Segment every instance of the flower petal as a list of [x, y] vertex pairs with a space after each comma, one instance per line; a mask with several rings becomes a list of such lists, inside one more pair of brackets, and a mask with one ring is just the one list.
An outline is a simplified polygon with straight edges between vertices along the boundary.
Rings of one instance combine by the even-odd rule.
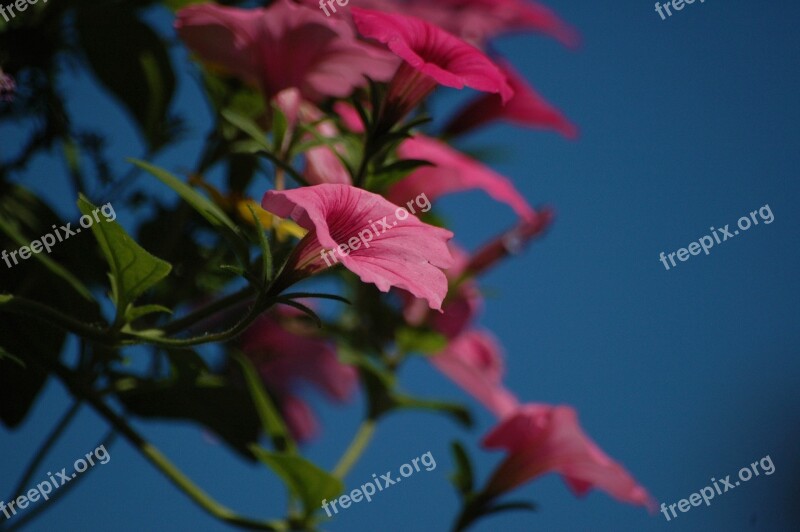
[[392, 287], [405, 289], [417, 297], [426, 299], [432, 309], [440, 309], [447, 290], [447, 280], [441, 269], [452, 266], [452, 259], [446, 243], [453, 237], [452, 232], [425, 224], [412, 215], [377, 195], [351, 186], [338, 184], [323, 184], [291, 190], [267, 192], [262, 202], [263, 208], [281, 217], [289, 217], [311, 232], [300, 245], [316, 252], [345, 248], [340, 252], [331, 253], [332, 257], [360, 277], [362, 281], [375, 284], [380, 290], [386, 292]]

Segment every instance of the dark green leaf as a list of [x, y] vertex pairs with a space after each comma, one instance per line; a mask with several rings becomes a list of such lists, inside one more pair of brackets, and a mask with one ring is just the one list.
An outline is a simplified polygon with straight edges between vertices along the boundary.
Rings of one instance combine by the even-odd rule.
[[397, 408], [405, 409], [424, 410], [428, 410], [438, 412], [447, 415], [460, 424], [466, 427], [470, 427], [474, 424], [469, 410], [460, 405], [444, 401], [429, 400], [416, 398], [405, 395], [395, 394], [394, 397]]
[[[51, 259], [43, 252], [33, 254], [33, 258], [39, 261], [50, 271], [64, 280], [77, 291], [76, 292], [88, 301], [95, 301], [88, 288], [76, 277], [62, 266]], [[0, 229], [20, 246], [29, 246], [31, 241], [23, 236], [11, 222], [0, 215]]]
[[234, 353], [233, 357], [242, 369], [252, 401], [259, 416], [263, 430], [271, 438], [277, 449], [283, 451], [294, 451], [295, 447], [283, 419], [265, 389], [262, 381], [252, 364], [247, 358], [238, 353]]
[[138, 382], [134, 379], [126, 379], [126, 388], [117, 393], [120, 400], [130, 413], [146, 418], [193, 421], [201, 424], [215, 433], [246, 458], [254, 459], [250, 447], [257, 442], [260, 432], [260, 421], [250, 398], [246, 390], [223, 383], [194, 384], [189, 385], [180, 381], [150, 382]]
[[20, 368], [25, 369], [26, 367], [25, 363], [20, 359], [8, 352], [0, 345], [0, 361], [7, 360], [17, 364]]
[[273, 260], [269, 242], [266, 237], [264, 229], [261, 224], [260, 219], [252, 205], [248, 203], [248, 209], [250, 210], [256, 229], [259, 243], [262, 253], [262, 279], [264, 286], [268, 285], [273, 278]]
[[167, 114], [175, 89], [175, 78], [165, 45], [157, 34], [146, 24], [141, 21], [133, 10], [121, 4], [98, 2], [94, 3], [83, 3], [77, 11], [75, 24], [79, 43], [84, 52], [94, 74], [103, 86], [119, 99], [136, 120], [151, 148], [159, 148], [170, 140], [171, 132]]
[[[152, 255], [138, 245], [116, 221], [105, 220], [92, 225], [92, 230], [110, 267], [113, 300], [117, 308], [119, 321], [128, 310], [128, 306], [146, 291], [166, 277], [172, 268], [170, 264]], [[79, 208], [84, 215], [90, 216], [96, 208], [82, 195], [78, 201]]]
[[468, 455], [462, 444], [457, 441], [453, 441], [451, 446], [455, 461], [456, 469], [450, 477], [452, 482], [462, 496], [464, 497], [472, 493], [474, 486], [474, 482], [473, 469]]
[[170, 173], [146, 162], [128, 158], [129, 161], [143, 169], [177, 192], [179, 196], [215, 227], [220, 228], [236, 250], [240, 258], [246, 263], [249, 252], [248, 245], [239, 228], [217, 205], [187, 184]]

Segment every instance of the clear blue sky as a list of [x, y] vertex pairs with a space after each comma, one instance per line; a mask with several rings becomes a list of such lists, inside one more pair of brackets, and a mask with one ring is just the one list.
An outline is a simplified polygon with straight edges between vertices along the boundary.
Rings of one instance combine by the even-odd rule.
[[[528, 485], [515, 495], [540, 503], [537, 514], [508, 514], [482, 523], [476, 531], [796, 530], [800, 521], [797, 460], [800, 296], [798, 251], [800, 139], [800, 45], [796, 25], [800, 9], [795, 2], [697, 1], [663, 22], [648, 1], [621, 0], [609, 3], [552, 1], [550, 5], [582, 31], [584, 46], [574, 53], [542, 37], [514, 36], [496, 45], [546, 96], [582, 127], [581, 139], [572, 143], [555, 135], [495, 126], [464, 140], [462, 148], [496, 147], [496, 168], [513, 178], [531, 203], [552, 205], [559, 215], [548, 237], [482, 280], [489, 295], [482, 323], [501, 339], [508, 355], [508, 385], [525, 400], [574, 404], [588, 433], [611, 455], [621, 461], [661, 502], [673, 503], [769, 454], [777, 469], [671, 521], [616, 502], [598, 492], [577, 500], [554, 475]], [[445, 531], [458, 507], [447, 477], [452, 468], [448, 442], [459, 437], [473, 447], [494, 421], [473, 402], [479, 425], [467, 434], [444, 418], [414, 414], [389, 417], [350, 478], [352, 488], [429, 450], [438, 461], [435, 471], [416, 474], [368, 503], [353, 505], [325, 529], [333, 531]], [[84, 484], [35, 523], [31, 530], [225, 530], [169, 485], [123, 441], [111, 448], [112, 461], [94, 469]], [[253, 516], [280, 516], [285, 494], [263, 469], [243, 463], [211, 442], [195, 427], [172, 424], [138, 424], [139, 428], [221, 502]], [[51, 382], [27, 423], [17, 433], [0, 432], [0, 493], [6, 497], [31, 453], [69, 403], [61, 386]], [[441, 202], [461, 243], [473, 247], [514, 221], [510, 211], [475, 192]], [[112, 142], [119, 157], [140, 155], [141, 147], [116, 107], [84, 78], [71, 78], [72, 105], [84, 124], [120, 123]], [[157, 162], [176, 171], [193, 165], [209, 118], [183, 51], [175, 56], [181, 79], [177, 110], [190, 115], [195, 135]], [[667, 272], [658, 260], [659, 252], [672, 252], [768, 203], [776, 221], [759, 226]], [[361, 411], [361, 401], [336, 409], [315, 400], [327, 428], [323, 439], [309, 448], [312, 460], [332, 465], [346, 445]], [[58, 470], [94, 448], [106, 427], [87, 409], [44, 466]], [[402, 373], [406, 388], [430, 396], [462, 397], [459, 391], [421, 360]], [[60, 163], [39, 159], [23, 181], [51, 196], [66, 195]], [[478, 476], [484, 480], [500, 455], [478, 452]], [[78, 218], [72, 199], [58, 203], [65, 221]], [[439, 109], [452, 109], [460, 95], [442, 93]], [[165, 33], [171, 31], [165, 17], [157, 17]], [[1, 131], [3, 143], [13, 142], [11, 132]]]

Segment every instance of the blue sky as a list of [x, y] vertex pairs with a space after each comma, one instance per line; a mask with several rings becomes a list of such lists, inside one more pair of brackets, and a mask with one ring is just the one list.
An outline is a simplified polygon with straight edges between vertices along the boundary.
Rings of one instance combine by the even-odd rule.
[[[552, 134], [495, 125], [460, 141], [460, 148], [495, 148], [494, 167], [512, 178], [531, 203], [552, 205], [558, 217], [548, 236], [481, 279], [488, 299], [481, 324], [499, 336], [507, 354], [508, 384], [523, 400], [574, 405], [585, 429], [612, 456], [622, 462], [659, 501], [673, 503], [769, 454], [776, 473], [757, 478], [671, 521], [616, 502], [599, 492], [577, 500], [555, 475], [521, 488], [514, 498], [534, 499], [540, 507], [536, 514], [507, 514], [484, 522], [474, 530], [792, 530], [798, 526], [798, 402], [800, 288], [796, 276], [800, 263], [797, 243], [800, 147], [800, 44], [795, 25], [800, 8], [793, 2], [697, 1], [663, 22], [648, 1], [549, 3], [583, 34], [584, 46], [573, 52], [547, 39], [530, 35], [505, 38], [495, 45], [546, 96], [582, 128], [579, 141], [568, 141]], [[349, 478], [353, 488], [430, 450], [437, 462], [436, 470], [418, 473], [368, 503], [355, 504], [325, 528], [332, 531], [446, 530], [458, 506], [447, 477], [453, 467], [448, 444], [458, 437], [476, 452], [479, 478], [485, 479], [500, 455], [479, 451], [476, 444], [494, 421], [473, 402], [479, 424], [466, 433], [448, 420], [431, 415], [401, 414], [384, 419], [373, 443]], [[83, 485], [34, 524], [31, 531], [63, 527], [90, 530], [225, 530], [169, 485], [123, 441], [110, 448], [111, 462], [94, 469]], [[191, 426], [179, 424], [136, 425], [218, 500], [250, 516], [279, 516], [285, 499], [281, 488], [263, 469], [240, 462]], [[0, 492], [7, 495], [29, 456], [69, 403], [61, 386], [51, 382], [24, 427], [15, 433], [0, 431]], [[461, 243], [472, 248], [513, 223], [512, 213], [479, 193], [469, 193], [440, 202]], [[69, 78], [73, 109], [86, 124], [118, 124], [112, 142], [118, 158], [141, 155], [141, 146], [116, 106], [85, 78]], [[175, 171], [192, 166], [209, 119], [184, 52], [175, 55], [181, 77], [176, 109], [191, 116], [195, 135], [156, 162]], [[758, 226], [666, 272], [658, 253], [672, 252], [766, 204], [770, 205], [775, 222]], [[332, 466], [346, 445], [362, 411], [360, 400], [342, 409], [314, 400], [326, 428], [323, 439], [309, 447], [311, 459]], [[106, 427], [86, 409], [43, 467], [58, 470], [95, 448]], [[402, 372], [403, 386], [421, 394], [459, 399], [462, 393], [421, 360]], [[63, 170], [58, 161], [40, 159], [22, 181], [51, 198], [72, 194], [61, 183]], [[466, 96], [444, 91], [437, 96], [437, 109], [446, 114]], [[71, 198], [57, 202], [66, 221], [79, 218]], [[0, 131], [5, 145], [15, 132]], [[170, 25], [162, 15], [158, 22], [166, 33]]]

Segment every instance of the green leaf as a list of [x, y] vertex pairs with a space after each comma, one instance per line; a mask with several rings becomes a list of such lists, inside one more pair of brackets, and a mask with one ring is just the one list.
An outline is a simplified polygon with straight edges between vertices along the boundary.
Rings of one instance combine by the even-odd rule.
[[154, 313], [164, 313], [173, 314], [170, 309], [160, 305], [145, 305], [137, 307], [130, 305], [126, 311], [125, 316], [125, 322], [130, 323], [144, 316]]
[[[76, 277], [62, 266], [52, 260], [43, 252], [33, 254], [33, 257], [40, 262], [53, 273], [64, 280], [75, 289], [78, 294], [88, 301], [95, 301], [88, 288]], [[27, 246], [31, 243], [17, 229], [11, 222], [0, 215], [0, 229], [20, 246]]]
[[[112, 297], [117, 310], [118, 323], [122, 319], [130, 304], [150, 288], [165, 278], [171, 270], [170, 264], [152, 255], [138, 245], [117, 222], [106, 220], [92, 225], [92, 230], [110, 267], [110, 273], [112, 284]], [[84, 215], [91, 216], [96, 207], [81, 195], [78, 201], [78, 207]]]
[[246, 391], [235, 385], [203, 379], [191, 385], [181, 379], [156, 382], [140, 380], [126, 377], [122, 381], [124, 386], [117, 390], [117, 396], [129, 412], [145, 418], [194, 421], [211, 430], [247, 459], [255, 459], [249, 448], [258, 441], [260, 430], [259, 418]]
[[165, 0], [165, 5], [173, 11], [177, 11], [181, 9], [190, 5], [207, 2], [207, 0]]
[[169, 359], [172, 372], [172, 376], [179, 384], [183, 383], [190, 385], [197, 382], [205, 375], [211, 375], [205, 360], [194, 351], [190, 350], [166, 350], [166, 354]]
[[403, 179], [419, 168], [427, 166], [434, 166], [434, 164], [426, 160], [408, 159], [402, 159], [389, 164], [383, 167], [370, 176], [369, 187], [387, 187]]
[[222, 111], [222, 116], [229, 122], [245, 133], [260, 145], [267, 152], [272, 153], [273, 147], [271, 143], [267, 141], [265, 134], [254, 121], [242, 115], [227, 109]]
[[394, 394], [394, 398], [397, 408], [403, 409], [424, 410], [428, 410], [433, 411], [447, 415], [463, 426], [469, 428], [474, 424], [469, 410], [460, 405], [444, 401], [422, 399], [400, 394]]
[[277, 302], [294, 308], [301, 311], [312, 319], [315, 323], [318, 328], [323, 328], [323, 323], [320, 317], [309, 307], [292, 299], [288, 299], [283, 296], [276, 299]]
[[537, 506], [533, 503], [522, 501], [513, 501], [511, 502], [501, 503], [492, 505], [486, 508], [482, 513], [483, 516], [487, 516], [491, 514], [509, 511], [536, 511]]
[[429, 329], [406, 327], [400, 327], [396, 333], [396, 340], [398, 348], [404, 353], [408, 353], [415, 352], [427, 355], [433, 355], [445, 348], [448, 342], [447, 338], [440, 333]]
[[261, 224], [260, 219], [252, 205], [248, 203], [247, 205], [253, 218], [259, 241], [259, 243], [262, 253], [262, 268], [263, 284], [266, 286], [272, 281], [274, 272], [273, 271], [273, 259], [269, 242], [266, 237], [264, 229]]
[[190, 186], [167, 171], [143, 161], [132, 159], [127, 160], [146, 171], [177, 192], [181, 198], [191, 206], [202, 216], [215, 227], [220, 229], [235, 249], [240, 258], [246, 264], [249, 254], [249, 247], [238, 226], [217, 205]]
[[455, 461], [456, 469], [450, 477], [452, 482], [462, 496], [465, 497], [472, 493], [474, 486], [474, 478], [472, 465], [466, 450], [460, 442], [454, 441], [451, 446]]
[[240, 353], [233, 353], [233, 357], [240, 366], [244, 375], [250, 395], [261, 422], [264, 431], [271, 439], [278, 450], [295, 452], [295, 445], [281, 416], [264, 388], [262, 380], [249, 360]]
[[[154, 149], [164, 145], [172, 135], [167, 113], [175, 90], [175, 77], [164, 42], [149, 26], [140, 20], [134, 10], [115, 3], [84, 3], [76, 11], [75, 26], [80, 47], [84, 51], [90, 67], [98, 81], [117, 98], [131, 114], [143, 133], [150, 147]], [[115, 47], [108, 43], [125, 43]]]
[[8, 360], [20, 366], [20, 368], [25, 369], [26, 367], [25, 363], [20, 359], [8, 352], [0, 345], [0, 360]]
[[287, 485], [290, 492], [302, 502], [307, 517], [319, 509], [323, 500], [334, 500], [344, 489], [344, 484], [338, 479], [301, 456], [270, 452], [263, 449], [255, 448], [251, 451], [264, 463], [272, 469]]

